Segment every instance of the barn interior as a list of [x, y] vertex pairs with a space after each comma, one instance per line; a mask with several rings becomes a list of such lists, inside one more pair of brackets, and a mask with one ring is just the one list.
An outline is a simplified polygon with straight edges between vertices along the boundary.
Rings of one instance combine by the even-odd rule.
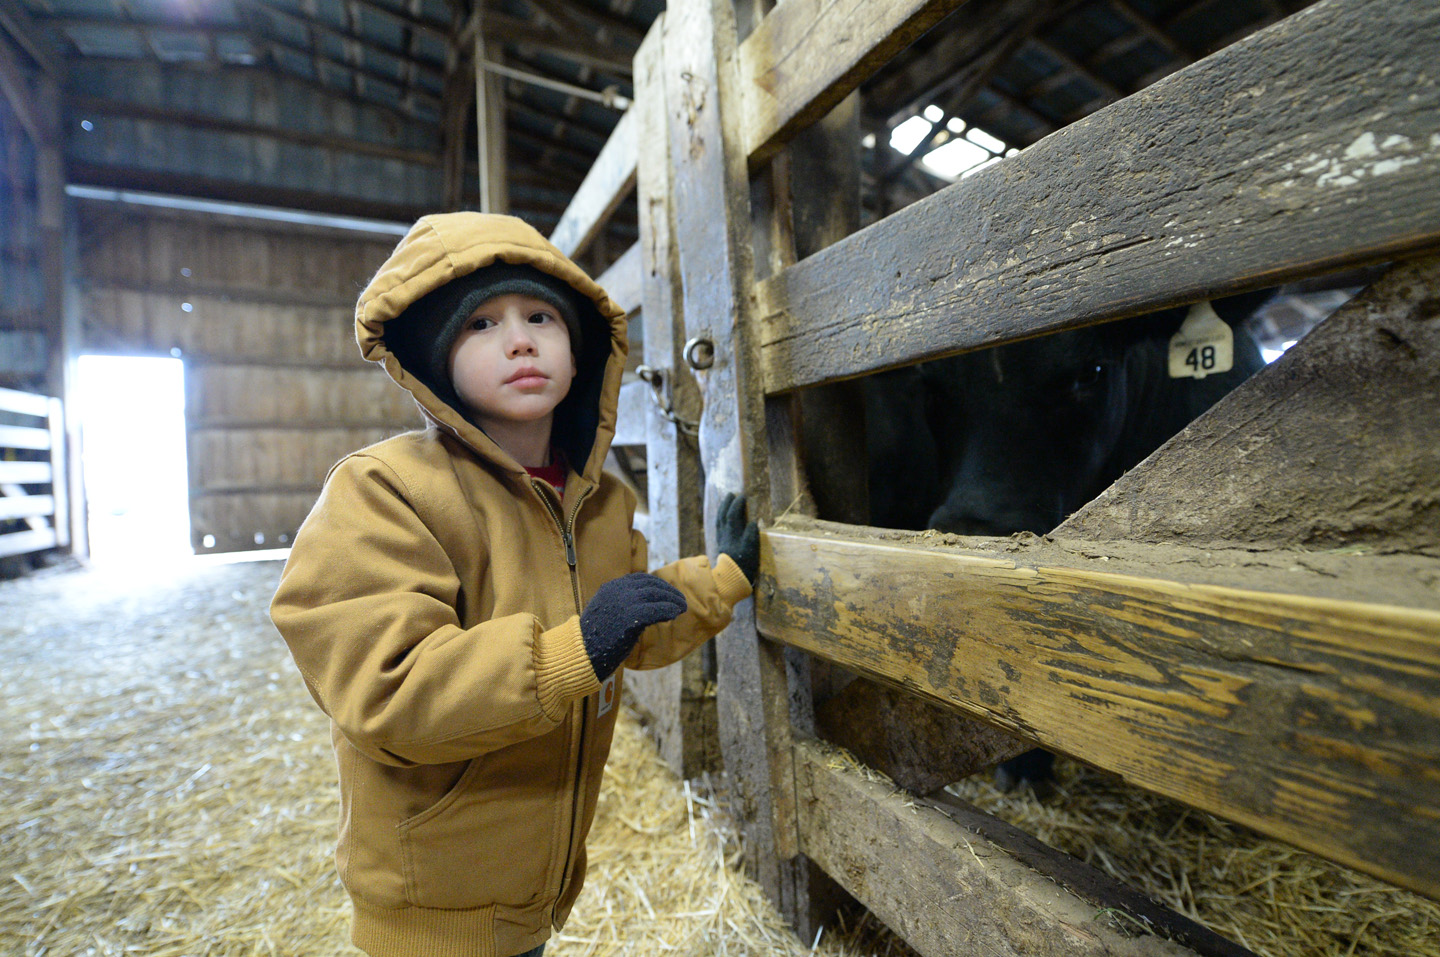
[[[0, 237], [0, 569], [7, 670], [4, 831], [0, 942], [17, 954], [351, 953], [341, 892], [329, 865], [335, 808], [327, 733], [263, 614], [287, 548], [333, 463], [349, 451], [422, 424], [411, 400], [359, 357], [352, 334], [355, 295], [413, 220], [440, 209], [513, 212], [552, 237], [595, 277], [613, 276], [632, 308], [630, 381], [640, 381], [639, 215], [633, 179], [601, 216], [581, 209], [587, 175], [615, 160], [605, 151], [636, 98], [635, 53], [666, 5], [648, 0], [9, 0], [0, 7]], [[819, 186], [859, 194], [857, 227], [884, 219], [1311, 5], [1305, 0], [968, 0], [916, 35], [834, 113], [859, 157], [854, 181]], [[1241, 954], [1440, 954], [1440, 908], [1432, 901], [1202, 814], [1130, 790], [1082, 763], [1062, 763], [1055, 797], [1001, 792], [980, 775], [953, 791], [1239, 943]], [[742, 873], [740, 838], [725, 816], [723, 778], [683, 781], [643, 748], [637, 723], [610, 795], [648, 787], [643, 820], [619, 812], [596, 840], [635, 869], [597, 875], [588, 907], [546, 953], [912, 954], [879, 920], [851, 907], [814, 940], [799, 941]], [[1277, 357], [1385, 272], [1377, 264], [1269, 288], [1240, 321], [1269, 360]], [[646, 497], [645, 445], [617, 446], [610, 465]], [[741, 32], [773, 4], [738, 4]], [[757, 267], [763, 277], [769, 236], [756, 231]], [[864, 523], [928, 529], [926, 519]]]

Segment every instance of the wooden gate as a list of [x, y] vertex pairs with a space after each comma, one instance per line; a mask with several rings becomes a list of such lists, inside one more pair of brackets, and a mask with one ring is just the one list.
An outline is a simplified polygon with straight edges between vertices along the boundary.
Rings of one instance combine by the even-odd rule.
[[[1324, 0], [1054, 134], [1021, 153], [862, 229], [851, 201], [857, 131], [851, 94], [884, 60], [961, 3], [787, 0], [763, 15], [738, 15], [729, 0], [674, 0], [636, 55], [635, 125], [646, 360], [676, 415], [649, 417], [656, 560], [697, 550], [723, 493], [744, 490], [765, 522], [758, 594], [717, 641], [719, 738], [754, 866], [771, 895], [801, 928], [832, 878], [925, 954], [968, 952], [971, 941], [1032, 953], [1140, 952], [1055, 903], [1035, 903], [1049, 882], [1002, 868], [1003, 827], [934, 800], [908, 800], [833, 765], [815, 739], [814, 688], [832, 662], [936, 709], [1049, 746], [1154, 791], [1434, 898], [1440, 891], [1440, 463], [1440, 81], [1440, 4]], [[1045, 539], [961, 538], [864, 528], [863, 493], [837, 463], [863, 461], [850, 379], [894, 367], [1385, 260], [1397, 263], [1384, 278]], [[1175, 937], [1210, 953], [1234, 947], [1191, 925]], [[686, 460], [685, 420], [699, 420], [693, 458]], [[830, 516], [856, 516], [849, 525], [815, 519], [817, 498]], [[703, 354], [690, 370], [680, 354], [688, 340]], [[935, 748], [917, 724], [911, 746]]]
[[56, 398], [0, 388], [0, 429], [0, 558], [67, 546], [70, 535], [62, 400]]

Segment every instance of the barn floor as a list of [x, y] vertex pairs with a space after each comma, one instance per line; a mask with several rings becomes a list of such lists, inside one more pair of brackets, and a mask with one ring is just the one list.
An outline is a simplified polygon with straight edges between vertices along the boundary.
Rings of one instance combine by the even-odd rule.
[[[59, 568], [0, 585], [0, 656], [6, 663], [5, 695], [0, 706], [0, 955], [53, 956], [357, 955], [348, 942], [348, 903], [335, 877], [331, 856], [337, 806], [327, 722], [307, 694], [265, 612], [281, 567], [278, 562], [218, 565], [196, 560], [172, 567], [112, 571]], [[592, 871], [569, 924], [546, 952], [555, 957], [614, 954], [797, 955], [813, 952], [786, 931], [755, 886], [735, 868], [735, 836], [699, 789], [687, 790], [663, 765], [633, 718], [621, 724], [591, 840]], [[863, 926], [825, 935], [814, 953], [840, 956], [907, 954], [884, 930]]]

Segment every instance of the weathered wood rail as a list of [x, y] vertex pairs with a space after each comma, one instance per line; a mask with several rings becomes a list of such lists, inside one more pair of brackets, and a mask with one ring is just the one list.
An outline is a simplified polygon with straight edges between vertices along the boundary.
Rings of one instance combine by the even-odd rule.
[[[39, 425], [0, 425], [0, 520], [22, 523], [24, 528], [0, 534], [0, 557], [29, 553], [67, 545], [69, 541], [69, 517], [66, 481], [63, 407], [60, 399], [7, 389], [0, 389], [0, 411], [27, 419], [40, 420]], [[49, 492], [32, 491], [26, 487], [49, 486]]]
[[[765, 526], [758, 594], [714, 645], [715, 671], [698, 657], [644, 682], [668, 758], [690, 774], [714, 761], [708, 736], [717, 734], [758, 877], [797, 926], [809, 934], [836, 880], [924, 953], [1149, 953], [1149, 944], [1069, 931], [1076, 896], [1119, 902], [1125, 892], [1053, 884], [1007, 861], [1017, 853], [955, 823], [969, 813], [909, 801], [827, 759], [816, 737], [815, 683], [834, 664], [925, 703], [977, 738], [974, 755], [996, 755], [995, 727], [1120, 774], [1129, 781], [1435, 898], [1440, 886], [1440, 532], [1435, 531], [1440, 488], [1440, 141], [1440, 4], [1324, 0], [1075, 123], [1011, 158], [860, 230], [857, 197], [833, 184], [859, 182], [853, 91], [887, 59], [963, 1], [782, 3], [762, 16], [723, 0], [673, 0], [635, 56], [636, 102], [555, 235], [577, 249], [635, 185], [642, 238], [605, 276], [641, 314], [652, 381], [627, 387], [625, 439], [648, 438], [651, 554], [657, 564], [714, 544], [705, 521], [724, 492], [745, 490]], [[1410, 259], [1042, 541], [962, 539], [865, 528], [862, 488], [836, 480], [834, 462], [864, 455], [847, 380], [892, 367], [1370, 263]], [[1170, 938], [1201, 953], [1243, 953], [1234, 944], [1180, 929]], [[681, 353], [690, 338], [714, 342], [714, 365], [691, 368]], [[853, 515], [848, 526], [814, 518], [822, 495], [829, 515]], [[706, 718], [704, 684], [712, 673], [719, 689]], [[918, 731], [905, 746], [922, 752], [937, 743]], [[1329, 522], [1312, 514], [1339, 503], [1346, 514]], [[846, 699], [876, 709], [883, 694]], [[819, 422], [825, 441], [800, 441]], [[1029, 860], [1050, 875], [1064, 865]]]

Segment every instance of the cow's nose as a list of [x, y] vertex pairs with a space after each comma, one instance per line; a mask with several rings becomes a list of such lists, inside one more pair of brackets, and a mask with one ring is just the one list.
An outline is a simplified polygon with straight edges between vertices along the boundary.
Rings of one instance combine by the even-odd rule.
[[1006, 523], [992, 519], [984, 519], [942, 506], [933, 513], [929, 520], [929, 527], [939, 531], [951, 534], [975, 536], [1001, 536], [1010, 534], [1016, 530]]

